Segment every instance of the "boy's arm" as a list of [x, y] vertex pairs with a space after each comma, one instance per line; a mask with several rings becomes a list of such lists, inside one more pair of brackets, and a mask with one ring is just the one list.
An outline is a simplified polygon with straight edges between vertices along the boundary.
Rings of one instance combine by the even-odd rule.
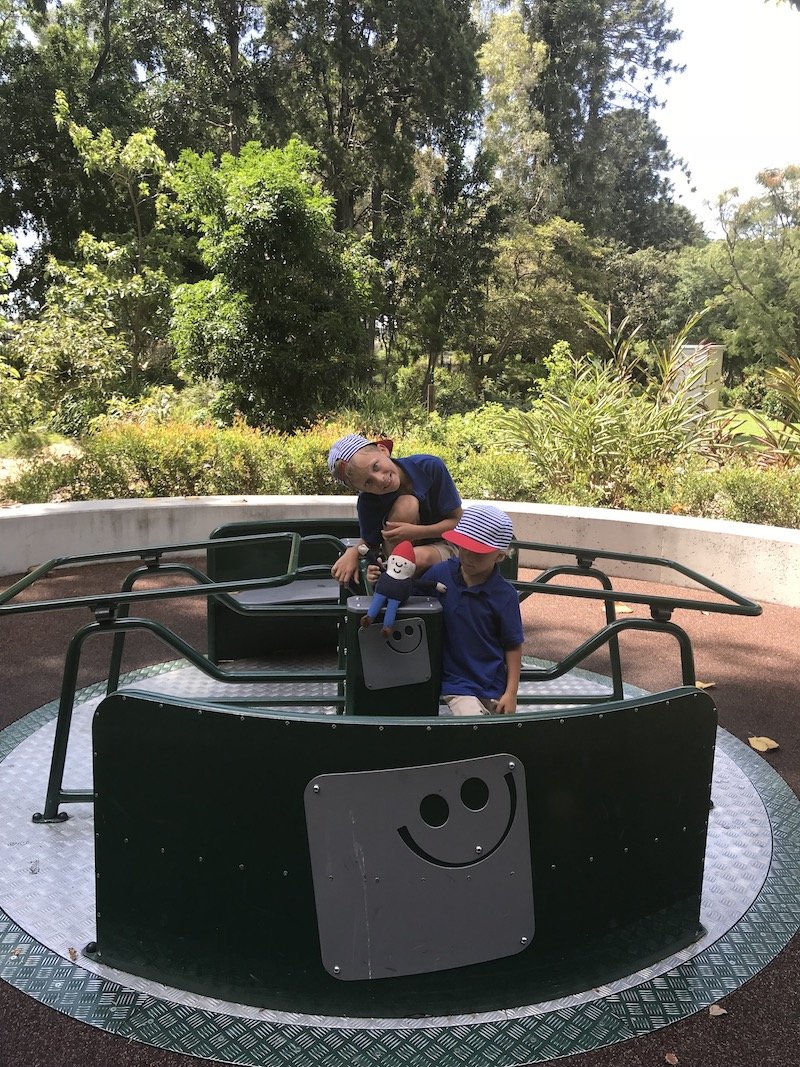
[[444, 532], [454, 529], [460, 519], [463, 509], [459, 506], [438, 522], [430, 525], [426, 525], [403, 522], [386, 522], [382, 531], [384, 539], [394, 541], [409, 540], [413, 543], [422, 540], [439, 540]]
[[520, 678], [522, 658], [522, 646], [518, 645], [505, 651], [505, 658], [507, 673], [507, 683], [505, 691], [497, 701], [495, 711], [499, 714], [510, 714], [516, 712], [518, 690]]
[[358, 546], [349, 546], [342, 554], [333, 565], [331, 569], [331, 576], [342, 584], [347, 584], [358, 577], [360, 569], [360, 555]]

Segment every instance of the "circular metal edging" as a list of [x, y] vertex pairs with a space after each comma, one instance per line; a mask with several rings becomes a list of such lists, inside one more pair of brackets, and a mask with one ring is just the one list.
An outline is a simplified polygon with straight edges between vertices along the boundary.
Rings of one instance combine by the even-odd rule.
[[[462, 1016], [439, 1020], [364, 1020], [326, 1020], [286, 1014], [281, 1018], [250, 1017], [210, 1009], [188, 995], [180, 1004], [167, 996], [135, 989], [91, 971], [47, 948], [0, 909], [0, 978], [48, 1007], [112, 1034], [173, 1052], [257, 1067], [362, 1067], [379, 1062], [386, 1067], [412, 1067], [417, 1064], [441, 1067], [502, 1067], [543, 1062], [640, 1036], [692, 1014], [725, 997], [771, 962], [800, 927], [800, 800], [762, 757], [722, 729], [718, 731], [717, 748], [748, 779], [763, 805], [771, 831], [771, 855], [765, 879], [749, 907], [731, 927], [708, 946], [652, 977], [646, 971], [624, 988], [599, 988], [550, 1010], [510, 1009], [491, 1018]], [[57, 699], [29, 714], [0, 733], [0, 765], [14, 749], [57, 716]], [[175, 669], [173, 662], [129, 673], [126, 683]], [[106, 693], [101, 682], [78, 692], [75, 703], [90, 701]]]

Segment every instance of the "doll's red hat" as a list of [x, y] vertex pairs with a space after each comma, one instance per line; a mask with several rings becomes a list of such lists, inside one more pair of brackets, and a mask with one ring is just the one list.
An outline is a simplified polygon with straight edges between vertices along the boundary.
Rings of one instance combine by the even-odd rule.
[[399, 542], [389, 555], [398, 556], [411, 562], [416, 562], [413, 546], [411, 542], [407, 540]]

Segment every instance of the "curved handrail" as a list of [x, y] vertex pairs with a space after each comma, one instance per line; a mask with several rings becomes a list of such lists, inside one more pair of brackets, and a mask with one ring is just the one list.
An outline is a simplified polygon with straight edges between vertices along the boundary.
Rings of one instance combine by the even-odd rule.
[[[94, 794], [89, 790], [63, 790], [63, 776], [75, 699], [82, 648], [87, 638], [95, 634], [139, 630], [148, 631], [161, 640], [204, 673], [218, 681], [236, 683], [275, 681], [296, 682], [323, 681], [342, 682], [346, 673], [340, 669], [326, 669], [279, 671], [226, 671], [211, 662], [175, 633], [156, 620], [140, 618], [111, 618], [86, 624], [71, 637], [66, 653], [49, 779], [43, 813], [34, 813], [33, 822], [65, 821], [67, 814], [59, 812], [59, 804], [66, 803], [91, 802]], [[344, 705], [344, 696], [325, 695], [324, 699], [304, 697], [276, 698], [272, 703], [279, 707], [281, 703], [296, 705], [321, 703], [339, 706]]]

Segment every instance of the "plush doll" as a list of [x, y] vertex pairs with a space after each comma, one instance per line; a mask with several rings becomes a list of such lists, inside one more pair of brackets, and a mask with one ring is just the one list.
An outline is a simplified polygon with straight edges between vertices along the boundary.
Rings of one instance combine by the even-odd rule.
[[388, 636], [395, 621], [398, 608], [415, 592], [433, 591], [446, 592], [446, 587], [441, 583], [422, 582], [413, 580], [416, 565], [413, 547], [410, 541], [401, 541], [394, 549], [385, 564], [378, 562], [383, 569], [375, 585], [373, 596], [368, 610], [361, 620], [361, 626], [366, 627], [375, 622], [382, 608], [386, 605], [382, 629], [383, 637]]

